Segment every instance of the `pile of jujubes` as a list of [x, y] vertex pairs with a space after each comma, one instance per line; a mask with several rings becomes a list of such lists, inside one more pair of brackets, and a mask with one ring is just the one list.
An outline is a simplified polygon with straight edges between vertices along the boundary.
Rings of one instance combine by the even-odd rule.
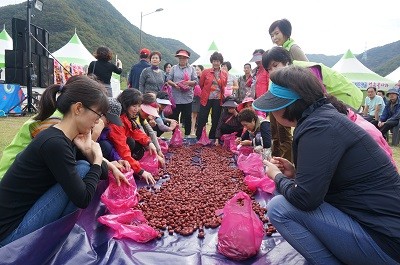
[[244, 173], [235, 166], [232, 153], [221, 146], [214, 147], [196, 145], [168, 149], [170, 153], [166, 168], [161, 170], [156, 179], [163, 183], [154, 187], [144, 187], [139, 190], [140, 202], [136, 209], [142, 210], [150, 226], [160, 231], [159, 238], [163, 236], [165, 231], [171, 235], [175, 233], [185, 236], [189, 236], [198, 231], [198, 237], [202, 239], [205, 235], [204, 228], [216, 228], [221, 224], [222, 216], [216, 216], [216, 210], [223, 209], [225, 203], [239, 191], [243, 191], [250, 195], [253, 200], [253, 209], [263, 223], [266, 223], [266, 234], [269, 236], [276, 231], [265, 216], [266, 209], [262, 207], [254, 199], [253, 194], [247, 187], [243, 180]]

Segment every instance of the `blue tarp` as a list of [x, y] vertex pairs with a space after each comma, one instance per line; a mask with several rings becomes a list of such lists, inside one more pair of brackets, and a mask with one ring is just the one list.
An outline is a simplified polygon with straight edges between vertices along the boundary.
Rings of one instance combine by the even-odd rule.
[[[99, 185], [94, 199], [87, 209], [77, 211], [26, 236], [0, 249], [0, 264], [77, 264], [81, 265], [100, 264], [184, 264], [198, 265], [202, 264], [213, 265], [256, 264], [296, 265], [306, 264], [304, 258], [296, 251], [277, 233], [270, 237], [265, 236], [258, 254], [253, 258], [240, 262], [230, 260], [217, 252], [217, 237], [218, 229], [205, 229], [205, 239], [197, 239], [197, 233], [187, 237], [175, 234], [171, 236], [166, 233], [161, 239], [142, 244], [129, 239], [116, 240], [112, 238], [113, 232], [110, 228], [97, 222], [97, 218], [106, 214], [106, 208], [100, 201], [100, 197], [107, 186], [107, 181], [102, 181]], [[257, 192], [256, 199], [263, 207], [271, 196], [263, 192]], [[138, 183], [138, 187], [142, 187], [144, 183]]]
[[5, 116], [9, 113], [13, 113], [17, 114], [21, 113], [21, 103], [24, 99], [24, 95], [22, 89], [21, 89], [19, 84], [0, 84], [0, 117]]

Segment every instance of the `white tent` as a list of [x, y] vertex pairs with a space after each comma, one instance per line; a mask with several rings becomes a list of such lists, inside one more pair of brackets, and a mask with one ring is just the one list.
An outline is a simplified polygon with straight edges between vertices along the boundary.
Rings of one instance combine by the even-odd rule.
[[0, 69], [4, 70], [1, 73], [0, 79], [3, 80], [5, 80], [5, 50], [12, 50], [13, 48], [13, 43], [12, 39], [7, 32], [4, 24], [4, 27], [2, 31], [0, 33]]
[[398, 82], [400, 79], [400, 67], [399, 67], [392, 72], [386, 76], [384, 77], [391, 80], [395, 82]]
[[368, 87], [373, 86], [378, 89], [387, 90], [394, 86], [395, 82], [379, 75], [369, 69], [360, 62], [353, 54], [349, 49], [336, 64], [332, 68], [345, 76], [349, 79], [359, 88], [365, 91]]
[[[74, 64], [79, 65], [85, 68], [87, 68], [91, 61], [95, 61], [96, 59], [86, 48], [82, 43], [76, 32], [75, 33], [68, 43], [58, 50], [53, 53], [53, 55], [60, 63], [64, 65], [68, 64]], [[120, 76], [113, 73], [111, 80], [111, 84], [113, 92], [114, 97], [120, 94]]]
[[[218, 49], [216, 44], [213, 40], [207, 51], [202, 55], [194, 62], [193, 61], [192, 65], [203, 65], [205, 69], [213, 67], [212, 66], [212, 64], [210, 62], [210, 58], [212, 54], [216, 51], [218, 52]], [[243, 74], [243, 72], [237, 71], [233, 66], [229, 73], [235, 76], [239, 76]]]

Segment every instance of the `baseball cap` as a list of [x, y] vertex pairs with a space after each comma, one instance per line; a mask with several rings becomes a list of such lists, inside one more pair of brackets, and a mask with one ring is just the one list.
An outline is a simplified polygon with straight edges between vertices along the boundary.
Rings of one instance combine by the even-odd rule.
[[112, 123], [118, 126], [122, 126], [122, 122], [120, 118], [122, 107], [120, 103], [119, 103], [117, 99], [110, 97], [108, 97], [109, 108], [106, 114], [105, 115], [107, 119], [108, 120]]
[[149, 56], [151, 52], [150, 51], [149, 49], [145, 48], [144, 48], [140, 50], [140, 55], [145, 55]]
[[293, 103], [297, 100], [301, 98], [299, 94], [289, 88], [283, 87], [271, 82], [268, 92], [267, 92], [253, 102], [254, 109], [259, 110], [265, 112], [271, 112], [279, 110], [285, 108]]

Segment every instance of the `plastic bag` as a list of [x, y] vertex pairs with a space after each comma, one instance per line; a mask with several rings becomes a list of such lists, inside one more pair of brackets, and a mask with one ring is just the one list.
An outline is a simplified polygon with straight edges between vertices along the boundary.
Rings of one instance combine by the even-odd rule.
[[196, 96], [200, 97], [201, 93], [201, 89], [199, 85], [195, 85], [194, 90], [194, 96]]
[[168, 142], [159, 138], [158, 139], [158, 140], [161, 150], [164, 155], [167, 154], [168, 150], [169, 146], [168, 148]]
[[177, 147], [179, 147], [183, 145], [183, 140], [182, 133], [178, 125], [174, 130], [172, 136], [170, 140], [170, 146]]
[[132, 169], [131, 171], [124, 173], [125, 176], [131, 185], [131, 187], [121, 182], [121, 186], [118, 186], [111, 171], [109, 173], [109, 184], [107, 188], [101, 196], [101, 200], [107, 208], [111, 213], [116, 214], [128, 211], [133, 207], [137, 205], [139, 200], [138, 198], [137, 187], [134, 178]]
[[223, 147], [225, 147], [229, 149], [231, 149], [231, 146], [235, 146], [233, 147], [236, 148], [236, 144], [235, 141], [237, 137], [236, 134], [238, 133], [234, 132], [230, 134], [225, 134], [220, 137], [220, 138], [223, 143]]
[[170, 86], [166, 83], [165, 83], [162, 88], [161, 91], [163, 91], [167, 93], [169, 97], [169, 99], [171, 103], [171, 108], [174, 109], [176, 108], [176, 105], [175, 100], [172, 95], [172, 87]]
[[252, 153], [247, 156], [243, 154], [239, 154], [237, 161], [238, 168], [243, 171], [246, 175], [251, 175], [255, 177], [262, 178], [265, 176], [264, 167], [262, 160], [262, 155], [257, 153]]
[[173, 112], [172, 105], [167, 105], [164, 109], [163, 111], [164, 115], [168, 117], [168, 116], [172, 115]]
[[259, 188], [265, 192], [272, 194], [275, 190], [276, 187], [274, 181], [272, 180], [267, 176], [260, 178], [249, 175], [244, 178], [244, 181], [247, 186], [248, 186], [249, 190], [254, 191], [258, 188]]
[[202, 134], [200, 138], [197, 143], [200, 144], [205, 145], [209, 145], [211, 142], [207, 135], [206, 128], [206, 126], [204, 126], [202, 132]]
[[140, 164], [142, 168], [143, 169], [153, 175], [157, 175], [159, 170], [157, 155], [158, 154], [150, 154], [150, 152], [149, 151], [145, 151], [144, 155], [139, 161]]
[[252, 202], [249, 196], [243, 192], [239, 192], [231, 199], [226, 203], [223, 209], [223, 216], [220, 228], [218, 232], [218, 242], [217, 246], [218, 252], [227, 257], [234, 260], [244, 260], [253, 256], [259, 251], [264, 234], [263, 224], [252, 208]]
[[99, 222], [111, 228], [115, 231], [113, 237], [117, 239], [126, 238], [130, 238], [137, 242], [141, 243], [145, 243], [157, 237], [158, 233], [155, 229], [148, 225], [146, 220], [141, 210], [131, 210], [131, 211], [123, 213], [117, 215], [113, 214], [109, 215], [105, 215], [98, 218]]
[[233, 91], [232, 87], [230, 87], [226, 86], [224, 90], [224, 97], [227, 97], [232, 95]]

